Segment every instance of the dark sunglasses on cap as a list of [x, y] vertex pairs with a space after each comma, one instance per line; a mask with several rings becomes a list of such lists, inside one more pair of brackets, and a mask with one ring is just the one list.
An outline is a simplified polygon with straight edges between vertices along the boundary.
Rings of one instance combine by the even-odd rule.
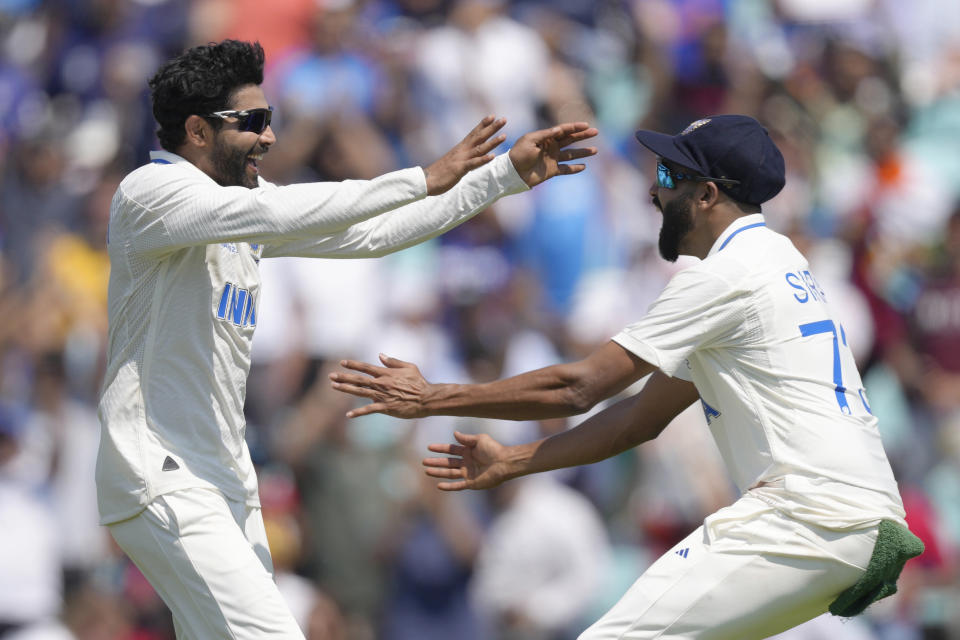
[[676, 182], [684, 179], [705, 182], [709, 181], [729, 185], [736, 185], [740, 183], [738, 180], [701, 176], [693, 174], [686, 174], [681, 172], [673, 171], [661, 162], [657, 162], [657, 185], [663, 188], [672, 189], [676, 189]]
[[220, 111], [211, 113], [208, 117], [218, 117], [222, 119], [237, 118], [238, 131], [248, 131], [260, 134], [270, 125], [272, 117], [273, 106], [266, 108], [258, 108], [239, 111], [233, 110]]

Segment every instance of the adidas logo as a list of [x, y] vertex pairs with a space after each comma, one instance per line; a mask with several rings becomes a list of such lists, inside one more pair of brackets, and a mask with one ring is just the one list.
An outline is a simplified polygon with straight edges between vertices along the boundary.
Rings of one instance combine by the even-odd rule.
[[167, 456], [164, 461], [162, 467], [162, 471], [169, 471], [178, 470], [180, 467], [176, 461], [169, 456]]
[[675, 551], [675, 554], [680, 556], [684, 558], [687, 558], [689, 552], [689, 548], [685, 548]]

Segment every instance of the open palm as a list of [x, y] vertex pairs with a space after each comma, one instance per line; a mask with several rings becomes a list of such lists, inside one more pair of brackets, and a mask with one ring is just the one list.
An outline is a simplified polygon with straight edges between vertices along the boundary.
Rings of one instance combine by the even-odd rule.
[[597, 136], [598, 131], [585, 122], [576, 122], [563, 124], [529, 133], [519, 138], [510, 150], [509, 155], [519, 175], [531, 188], [557, 175], [568, 175], [578, 173], [585, 169], [585, 164], [562, 164], [566, 162], [597, 154], [597, 149], [592, 147], [567, 149], [569, 145]]
[[428, 195], [437, 195], [445, 192], [458, 182], [465, 174], [491, 161], [494, 157], [492, 150], [506, 139], [504, 135], [493, 136], [504, 126], [506, 119], [491, 116], [485, 117], [458, 143], [442, 157], [425, 169], [426, 182]]
[[445, 454], [453, 457], [427, 458], [423, 460], [427, 475], [447, 480], [438, 484], [438, 488], [445, 491], [458, 491], [468, 489], [490, 489], [511, 478], [506, 461], [507, 448], [486, 434], [472, 435], [455, 432], [454, 435], [459, 444], [429, 444], [428, 449], [433, 452]]

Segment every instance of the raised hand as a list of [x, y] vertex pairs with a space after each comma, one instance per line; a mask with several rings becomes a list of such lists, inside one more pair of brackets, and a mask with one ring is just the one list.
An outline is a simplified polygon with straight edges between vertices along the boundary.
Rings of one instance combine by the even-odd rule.
[[425, 472], [429, 476], [446, 480], [437, 484], [439, 489], [446, 491], [458, 491], [468, 489], [487, 489], [497, 486], [512, 477], [508, 469], [507, 456], [508, 449], [486, 434], [472, 435], [455, 432], [454, 436], [459, 444], [429, 444], [428, 450], [454, 457], [430, 458], [424, 459]]
[[597, 136], [598, 131], [585, 122], [577, 122], [563, 124], [529, 133], [522, 136], [510, 150], [509, 155], [518, 173], [529, 187], [533, 187], [557, 175], [567, 175], [579, 173], [585, 169], [585, 164], [560, 164], [569, 161], [587, 157], [597, 153], [597, 149], [593, 147], [565, 149], [571, 144]]
[[344, 360], [340, 362], [341, 366], [359, 372], [363, 375], [337, 371], [330, 374], [333, 389], [372, 400], [371, 404], [349, 411], [346, 415], [351, 418], [374, 413], [381, 413], [400, 418], [417, 418], [426, 415], [421, 403], [430, 389], [430, 385], [422, 375], [416, 365], [380, 354], [380, 360], [385, 366], [381, 367], [353, 360]]
[[445, 192], [455, 185], [466, 173], [485, 164], [495, 158], [491, 151], [505, 140], [505, 135], [492, 136], [504, 126], [506, 119], [487, 116], [461, 141], [425, 170], [428, 195], [437, 195]]

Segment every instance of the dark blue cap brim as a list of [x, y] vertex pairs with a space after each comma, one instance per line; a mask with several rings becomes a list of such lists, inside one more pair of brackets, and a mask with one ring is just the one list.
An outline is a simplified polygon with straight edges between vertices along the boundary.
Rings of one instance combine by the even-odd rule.
[[698, 162], [677, 145], [675, 136], [647, 130], [638, 130], [634, 135], [641, 144], [657, 155], [683, 167], [693, 170], [706, 175], [705, 169], [699, 166]]

